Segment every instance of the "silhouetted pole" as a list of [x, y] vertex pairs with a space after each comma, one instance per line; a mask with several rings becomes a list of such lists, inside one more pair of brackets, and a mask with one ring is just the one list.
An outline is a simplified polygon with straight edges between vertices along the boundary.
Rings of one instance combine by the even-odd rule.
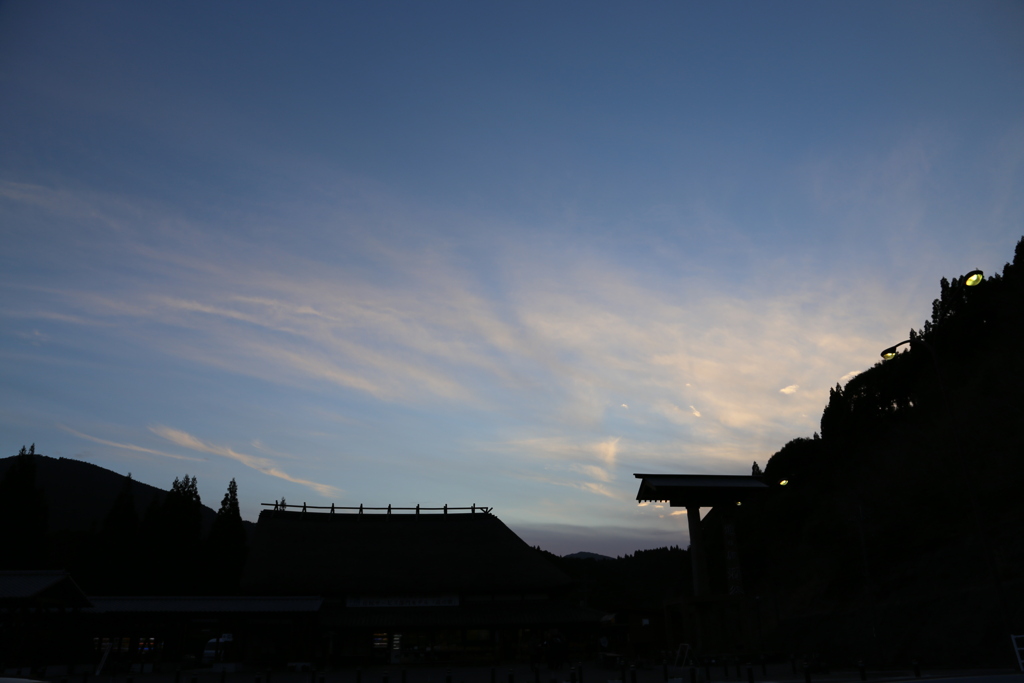
[[700, 525], [700, 506], [687, 506], [686, 508], [690, 545], [689, 549], [691, 560], [694, 596], [698, 598], [707, 596], [709, 592], [707, 571], [706, 552]]

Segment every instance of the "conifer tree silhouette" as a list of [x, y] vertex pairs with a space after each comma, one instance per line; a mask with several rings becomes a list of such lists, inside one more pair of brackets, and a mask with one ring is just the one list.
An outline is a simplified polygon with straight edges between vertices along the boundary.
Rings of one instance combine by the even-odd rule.
[[207, 587], [214, 593], [232, 593], [237, 591], [241, 579], [241, 575], [247, 552], [247, 538], [239, 507], [236, 480], [232, 479], [223, 498], [207, 540], [207, 553], [211, 566], [211, 581]]

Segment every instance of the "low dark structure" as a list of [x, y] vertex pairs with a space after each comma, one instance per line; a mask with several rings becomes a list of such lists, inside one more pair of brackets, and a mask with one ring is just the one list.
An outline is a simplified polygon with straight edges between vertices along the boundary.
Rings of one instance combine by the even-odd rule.
[[[673, 507], [685, 507], [687, 514], [694, 594], [691, 620], [698, 652], [704, 655], [749, 655], [762, 648], [749, 615], [751, 611], [744, 594], [734, 520], [734, 513], [737, 508], [756, 499], [768, 491], [768, 486], [757, 476], [654, 474], [634, 474], [641, 482], [637, 495], [638, 502], [664, 502]], [[725, 595], [713, 595], [709, 581], [707, 541], [700, 516], [700, 508], [712, 508], [721, 521], [727, 591]]]
[[530, 658], [547, 635], [567, 637], [597, 628], [601, 613], [567, 603], [570, 578], [543, 558], [487, 509], [475, 507], [460, 509], [327, 510], [273, 509], [262, 511], [243, 583], [245, 593], [267, 595], [318, 594], [325, 599], [320, 618], [321, 632], [315, 659], [326, 662], [387, 661], [400, 662], [489, 661]]
[[83, 611], [93, 606], [67, 572], [42, 570], [0, 571], [0, 676], [6, 668], [24, 669], [25, 674], [41, 671], [46, 664], [55, 661], [68, 662], [86, 656], [86, 643], [79, 636], [83, 629]]
[[[690, 542], [690, 553], [693, 570], [694, 595], [699, 598], [708, 596], [709, 592], [705, 544], [700, 524], [700, 507], [724, 508], [722, 515], [728, 515], [730, 508], [750, 501], [766, 492], [769, 488], [759, 477], [751, 476], [715, 475], [645, 474], [635, 474], [641, 481], [637, 496], [639, 502], [668, 502], [671, 507], [686, 507]], [[730, 578], [729, 594], [743, 594], [739, 573], [739, 566], [736, 562], [729, 565]], [[731, 545], [735, 546], [735, 533], [733, 529]], [[726, 535], [731, 534], [727, 524]]]
[[215, 665], [227, 671], [243, 663], [260, 665], [293, 660], [308, 660], [313, 653], [318, 633], [323, 600], [318, 597], [186, 596], [92, 597], [93, 608], [88, 613], [93, 635], [91, 656], [86, 661], [101, 662], [104, 671], [113, 673], [148, 672], [172, 666]]

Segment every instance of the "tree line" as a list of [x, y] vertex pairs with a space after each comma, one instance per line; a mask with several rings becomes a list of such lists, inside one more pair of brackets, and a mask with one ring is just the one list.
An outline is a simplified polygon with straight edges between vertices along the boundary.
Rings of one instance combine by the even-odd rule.
[[87, 594], [100, 595], [162, 594], [173, 595], [230, 594], [238, 592], [248, 547], [246, 530], [240, 514], [237, 485], [232, 478], [207, 533], [203, 533], [203, 509], [196, 478], [187, 474], [174, 480], [169, 491], [161, 497], [154, 496], [141, 516], [137, 508], [132, 477], [129, 473], [101, 522], [85, 532], [49, 528], [49, 513], [43, 489], [36, 480], [36, 456], [34, 443], [29, 449], [23, 447], [0, 481], [0, 569], [66, 569]]
[[[904, 351], [833, 388], [821, 417], [820, 433], [790, 441], [771, 457], [761, 475], [770, 488], [761, 501], [709, 514], [707, 536], [715, 544], [730, 517], [740, 538], [743, 577], [748, 593], [771, 597], [780, 616], [802, 626], [782, 637], [779, 647], [793, 647], [794, 640], [830, 637], [862, 655], [890, 659], [903, 650], [931, 648], [937, 658], [971, 650], [970, 639], [1001, 644], [1010, 628], [1024, 629], [1024, 447], [1024, 237], [1016, 247], [1013, 261], [977, 286], [943, 278], [930, 317], [921, 329], [910, 329]], [[710, 573], [724, 591], [724, 565]], [[926, 632], [932, 634], [929, 642], [913, 640]], [[985, 625], [978, 629], [964, 629], [969, 622]], [[708, 555], [720, 559], [721, 547]]]

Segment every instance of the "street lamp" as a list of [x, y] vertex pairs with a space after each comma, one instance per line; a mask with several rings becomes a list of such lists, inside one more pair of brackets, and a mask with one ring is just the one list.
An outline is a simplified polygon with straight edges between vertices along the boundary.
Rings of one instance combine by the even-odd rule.
[[893, 346], [887, 348], [880, 353], [881, 357], [885, 360], [890, 360], [897, 355], [897, 349], [901, 346], [905, 344], [910, 344], [910, 339], [901, 342]]
[[[969, 272], [963, 277], [963, 281], [966, 286], [971, 287], [976, 286], [982, 282], [984, 278], [984, 272], [978, 269]], [[896, 356], [898, 348], [906, 344], [910, 344], [911, 340], [908, 339], [885, 349], [880, 354], [883, 360], [889, 361]], [[932, 352], [933, 358], [936, 362], [937, 367], [939, 362], [934, 357], [934, 351], [926, 344], [924, 345]], [[917, 340], [923, 342], [922, 338]]]

